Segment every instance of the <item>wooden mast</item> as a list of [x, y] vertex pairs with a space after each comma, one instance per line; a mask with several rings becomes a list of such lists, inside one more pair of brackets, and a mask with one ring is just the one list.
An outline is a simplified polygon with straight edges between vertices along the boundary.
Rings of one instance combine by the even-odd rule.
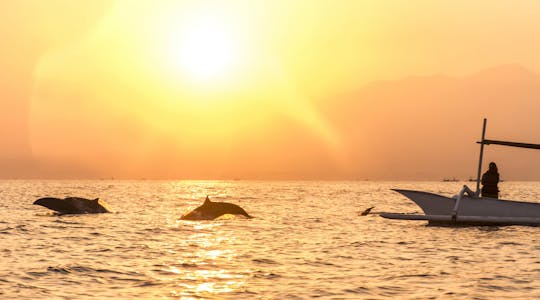
[[481, 140], [480, 144], [481, 144], [480, 148], [480, 152], [478, 168], [476, 184], [476, 197], [480, 197], [480, 186], [482, 162], [483, 158], [483, 153], [485, 141], [485, 135], [487, 120], [485, 117], [483, 121], [483, 126]]

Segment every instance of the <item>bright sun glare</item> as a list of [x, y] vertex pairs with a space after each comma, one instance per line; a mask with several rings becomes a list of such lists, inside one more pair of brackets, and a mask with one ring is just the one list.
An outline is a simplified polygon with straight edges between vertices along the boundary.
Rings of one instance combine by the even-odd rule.
[[233, 35], [233, 33], [226, 25], [215, 20], [200, 18], [186, 23], [176, 37], [174, 37], [172, 50], [176, 66], [184, 73], [194, 80], [201, 81], [205, 81], [230, 75], [238, 61], [238, 42]]

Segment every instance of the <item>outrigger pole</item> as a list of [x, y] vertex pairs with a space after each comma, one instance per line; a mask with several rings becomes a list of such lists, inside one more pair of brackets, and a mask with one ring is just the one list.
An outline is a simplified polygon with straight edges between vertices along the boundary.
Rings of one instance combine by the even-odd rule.
[[475, 196], [478, 197], [480, 196], [480, 180], [482, 165], [483, 156], [483, 152], [485, 141], [485, 135], [487, 120], [488, 119], [484, 118], [483, 123], [483, 127], [482, 131], [481, 142], [478, 142], [481, 144], [480, 148], [480, 152], [478, 168], [476, 184], [476, 189]]
[[540, 149], [540, 144], [523, 143], [519, 142], [501, 141], [484, 139], [482, 143], [488, 145], [492, 144], [496, 145], [500, 145], [507, 146], [523, 148], [536, 149]]

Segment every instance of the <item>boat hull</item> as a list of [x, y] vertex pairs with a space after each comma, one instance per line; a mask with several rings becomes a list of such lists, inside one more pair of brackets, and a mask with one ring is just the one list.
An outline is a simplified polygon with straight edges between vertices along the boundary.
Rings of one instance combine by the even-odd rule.
[[381, 214], [384, 218], [418, 220], [426, 220], [432, 223], [452, 223], [475, 224], [509, 224], [532, 225], [540, 225], [540, 203], [536, 203], [488, 198], [474, 198], [463, 196], [460, 202], [454, 218], [454, 208], [456, 203], [456, 199], [432, 193], [411, 190], [393, 189], [408, 198], [417, 204], [423, 211], [425, 215], [391, 214]]

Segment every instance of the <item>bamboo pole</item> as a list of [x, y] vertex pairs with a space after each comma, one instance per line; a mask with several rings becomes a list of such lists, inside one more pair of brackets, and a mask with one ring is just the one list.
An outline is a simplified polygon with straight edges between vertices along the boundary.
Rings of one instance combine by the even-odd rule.
[[483, 155], [484, 145], [485, 135], [487, 120], [488, 119], [484, 118], [483, 123], [482, 135], [481, 140], [480, 151], [478, 168], [476, 184], [476, 197], [480, 197], [480, 185], [481, 175], [482, 165]]

